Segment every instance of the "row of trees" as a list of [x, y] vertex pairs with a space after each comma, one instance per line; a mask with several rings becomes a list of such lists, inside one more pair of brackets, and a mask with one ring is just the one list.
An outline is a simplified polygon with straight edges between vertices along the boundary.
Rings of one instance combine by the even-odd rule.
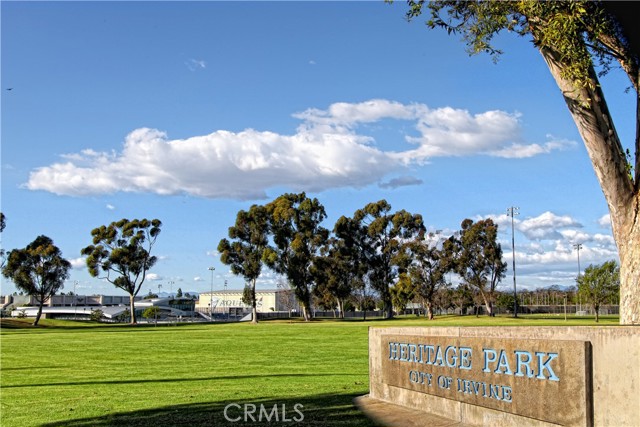
[[[157, 258], [151, 255], [151, 250], [160, 232], [162, 223], [158, 220], [136, 219], [132, 220], [122, 219], [109, 225], [96, 228], [91, 232], [93, 243], [81, 250], [81, 254], [87, 256], [86, 263], [91, 276], [107, 280], [116, 287], [127, 292], [130, 298], [131, 323], [136, 323], [134, 300], [142, 287], [148, 271], [156, 262]], [[5, 258], [2, 253], [2, 275], [12, 280], [17, 288], [34, 297], [38, 303], [38, 311], [33, 324], [37, 325], [40, 320], [44, 303], [63, 288], [64, 282], [69, 278], [70, 262], [63, 257], [60, 250], [49, 237], [41, 235], [24, 248], [11, 250]], [[0, 213], [1, 227], [0, 231], [5, 229], [5, 215]]]
[[[476, 222], [466, 218], [461, 225], [461, 230], [443, 241], [433, 239], [433, 235], [427, 235], [421, 216], [402, 210], [394, 212], [385, 200], [367, 204], [351, 217], [341, 216], [331, 232], [320, 225], [326, 216], [324, 208], [317, 199], [308, 198], [305, 193], [283, 195], [264, 206], [254, 205], [247, 211], [239, 211], [234, 226], [229, 228], [229, 239], [222, 239], [218, 246], [223, 263], [230, 265], [233, 273], [244, 277], [248, 284], [244, 297], [253, 309], [253, 321], [257, 322], [255, 287], [264, 265], [284, 276], [302, 307], [305, 320], [310, 320], [312, 300], [324, 308], [337, 307], [341, 315], [345, 310], [345, 302], [351, 299], [363, 310], [371, 309], [378, 297], [387, 318], [393, 317], [393, 307], [402, 309], [411, 301], [418, 300], [424, 304], [428, 318], [433, 319], [433, 305], [442, 306], [445, 300], [461, 308], [469, 301], [482, 301], [489, 315], [493, 315], [497, 285], [505, 275], [506, 263], [502, 261], [502, 249], [497, 240], [498, 226], [489, 219]], [[92, 230], [93, 244], [82, 249], [90, 275], [107, 280], [130, 295], [131, 323], [136, 323], [134, 300], [141, 289], [148, 271], [158, 259], [150, 254], [163, 224], [158, 220], [122, 220]], [[4, 276], [13, 280], [17, 288], [36, 298], [40, 307], [33, 325], [38, 325], [44, 302], [62, 288], [71, 266], [48, 236], [39, 236], [25, 248], [10, 251], [2, 272]], [[600, 266], [589, 266], [577, 282], [580, 293], [593, 303], [597, 314], [599, 305], [616, 292], [619, 281], [619, 268], [613, 260]], [[454, 290], [445, 277], [453, 271], [461, 277], [463, 283]]]
[[446, 273], [455, 272], [470, 286], [479, 291], [489, 314], [493, 313], [494, 294], [496, 286], [505, 275], [506, 265], [502, 260], [502, 249], [497, 240], [497, 225], [490, 219], [474, 222], [468, 218], [463, 221], [459, 232], [442, 242], [434, 242], [431, 236], [427, 236], [422, 216], [402, 210], [394, 211], [386, 200], [370, 203], [355, 212], [352, 217], [341, 216], [331, 232], [321, 225], [327, 214], [319, 200], [310, 198], [304, 193], [284, 194], [266, 205], [254, 205], [247, 211], [239, 211], [234, 225], [229, 228], [229, 238], [223, 238], [218, 245], [222, 262], [230, 266], [232, 272], [243, 277], [248, 285], [246, 296], [247, 303], [252, 307], [253, 321], [257, 322], [255, 290], [256, 283], [264, 265], [285, 277], [302, 307], [304, 319], [310, 321], [312, 298], [336, 303], [342, 313], [346, 299], [354, 293], [361, 293], [365, 299], [368, 290], [375, 293], [382, 301], [385, 318], [393, 317], [393, 301], [405, 290], [414, 289], [427, 303], [429, 311], [435, 290], [446, 284]]

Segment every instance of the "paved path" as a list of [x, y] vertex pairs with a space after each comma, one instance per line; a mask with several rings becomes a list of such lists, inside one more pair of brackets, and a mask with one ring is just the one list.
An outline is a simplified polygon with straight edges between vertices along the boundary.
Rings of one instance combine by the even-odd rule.
[[472, 427], [467, 424], [423, 411], [394, 404], [371, 398], [367, 395], [358, 397], [354, 401], [355, 405], [368, 417], [380, 425], [387, 427], [420, 427], [424, 426], [433, 427]]

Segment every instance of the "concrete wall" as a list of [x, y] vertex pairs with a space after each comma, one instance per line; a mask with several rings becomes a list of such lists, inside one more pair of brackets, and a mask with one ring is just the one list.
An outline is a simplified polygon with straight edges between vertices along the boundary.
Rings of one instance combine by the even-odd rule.
[[[591, 383], [593, 394], [593, 425], [601, 427], [640, 427], [640, 327], [617, 326], [597, 327], [525, 327], [407, 328], [384, 328], [370, 327], [369, 332], [370, 390], [369, 397], [428, 412], [470, 425], [487, 426], [547, 426], [556, 425], [533, 419], [393, 386], [383, 383], [381, 342], [383, 335], [416, 335], [444, 337], [466, 337], [494, 339], [570, 340], [587, 341], [591, 343]], [[574, 396], [561, 396], [569, 402]]]

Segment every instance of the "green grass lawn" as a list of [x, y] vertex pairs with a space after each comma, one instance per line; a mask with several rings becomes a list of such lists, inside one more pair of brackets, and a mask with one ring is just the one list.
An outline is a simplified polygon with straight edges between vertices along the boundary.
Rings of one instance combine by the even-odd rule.
[[[303, 414], [301, 425], [334, 426], [374, 426], [353, 405], [352, 398], [368, 393], [368, 328], [391, 326], [595, 325], [593, 317], [550, 316], [502, 317], [445, 316], [431, 322], [414, 316], [387, 321], [315, 321], [311, 322], [267, 321], [258, 324], [185, 324], [177, 326], [152, 326], [101, 325], [96, 323], [43, 320], [38, 328], [17, 320], [3, 321], [0, 333], [0, 425], [5, 426], [176, 426], [267, 425], [253, 422], [228, 422], [223, 415], [228, 404], [264, 406], [270, 414], [275, 404], [289, 421], [271, 425], [290, 425]], [[603, 316], [600, 325], [616, 325], [619, 319], [614, 316]], [[230, 406], [227, 415], [236, 419], [242, 415], [237, 406]]]

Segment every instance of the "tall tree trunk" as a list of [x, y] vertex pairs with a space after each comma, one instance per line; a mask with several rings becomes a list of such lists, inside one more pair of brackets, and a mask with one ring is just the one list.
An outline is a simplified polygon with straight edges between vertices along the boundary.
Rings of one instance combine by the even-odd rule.
[[252, 282], [251, 294], [252, 310], [252, 319], [251, 323], [256, 324], [258, 323], [257, 305], [256, 296], [256, 280], [255, 278]]
[[433, 320], [434, 319], [432, 303], [429, 300], [428, 302], [427, 300], [426, 305], [427, 316], [429, 320]]
[[[586, 147], [609, 208], [614, 238], [617, 244], [620, 260], [620, 324], [640, 324], [640, 182], [638, 170], [640, 166], [640, 153], [638, 147], [638, 135], [636, 135], [636, 174], [635, 182], [628, 174], [626, 157], [613, 123], [597, 77], [594, 70], [590, 70], [590, 86], [576, 89], [571, 82], [561, 75], [565, 67], [559, 59], [559, 53], [542, 47], [540, 51], [564, 97], [566, 103]], [[640, 122], [640, 105], [636, 111], [636, 127]]]
[[488, 298], [486, 294], [479, 288], [481, 296], [482, 296], [485, 306], [486, 307], [488, 316], [493, 317], [494, 313], [493, 312], [493, 307], [492, 302], [490, 297]]
[[344, 319], [344, 300], [340, 298], [337, 300], [338, 304], [339, 316], [340, 319]]
[[38, 311], [35, 319], [32, 325], [33, 326], [37, 326], [40, 320], [42, 313], [44, 303], [42, 300], [39, 304]]
[[133, 294], [130, 294], [130, 324], [135, 324], [137, 323], [135, 311], [135, 307], [134, 303], [135, 297]]
[[303, 316], [305, 321], [309, 321], [312, 319], [311, 308], [308, 304], [308, 302], [304, 302], [303, 305]]
[[[627, 240], [623, 250], [618, 242], [618, 244], [621, 261], [620, 270], [620, 324], [636, 325], [640, 324], [640, 218], [636, 214], [633, 221], [630, 227], [631, 229], [627, 236], [624, 236]], [[635, 209], [636, 213], [640, 210], [640, 194], [636, 194]]]

